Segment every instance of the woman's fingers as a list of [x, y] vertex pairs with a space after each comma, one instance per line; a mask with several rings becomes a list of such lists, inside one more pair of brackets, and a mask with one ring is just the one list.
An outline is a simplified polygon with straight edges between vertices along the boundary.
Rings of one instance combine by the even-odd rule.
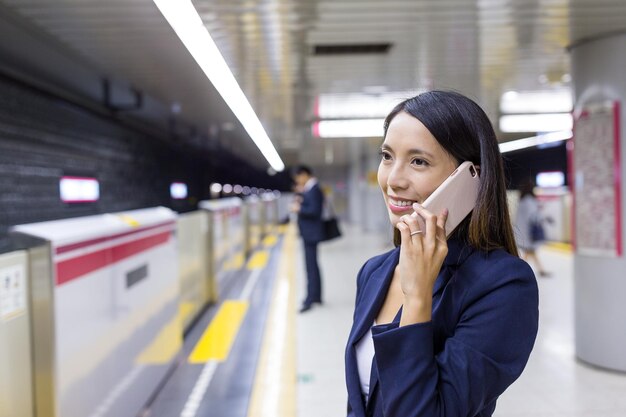
[[401, 219], [404, 223], [408, 225], [411, 232], [420, 231], [421, 229], [420, 225], [419, 224], [417, 216], [414, 213], [410, 215], [403, 215]]
[[399, 222], [396, 224], [396, 228], [399, 230], [401, 237], [401, 243], [404, 244], [410, 241], [410, 239], [411, 239], [409, 226], [403, 221], [402, 217]]
[[[447, 252], [447, 243], [445, 239], [445, 232], [440, 231], [440, 225], [444, 225], [447, 217], [447, 212], [442, 216], [435, 215], [420, 205], [413, 205], [415, 213], [402, 216], [396, 226], [400, 232], [401, 236], [400, 261], [400, 269], [402, 290], [405, 295], [410, 295], [432, 290], [432, 286], [438, 275]], [[443, 232], [443, 239], [439, 238]]]
[[434, 245], [437, 234], [437, 217], [432, 213], [419, 204], [413, 204], [413, 208], [417, 214], [423, 219], [424, 223], [424, 238], [426, 244]]
[[424, 220], [424, 229], [423, 238], [419, 239], [424, 251], [432, 256], [443, 257], [447, 254], [447, 241], [446, 237], [445, 226], [448, 216], [448, 210], [444, 209], [438, 216], [425, 209], [425, 208], [418, 204], [414, 204], [413, 207], [417, 215]]
[[399, 224], [401, 223], [406, 228], [407, 232], [406, 240], [404, 240], [404, 235], [402, 242], [411, 243], [414, 245], [421, 245], [420, 239], [419, 239], [423, 232], [420, 227], [416, 215], [405, 215], [401, 217]]
[[448, 216], [449, 212], [448, 209], [444, 209], [437, 219], [437, 238], [441, 241], [446, 241], [447, 238], [446, 233], [445, 226]]

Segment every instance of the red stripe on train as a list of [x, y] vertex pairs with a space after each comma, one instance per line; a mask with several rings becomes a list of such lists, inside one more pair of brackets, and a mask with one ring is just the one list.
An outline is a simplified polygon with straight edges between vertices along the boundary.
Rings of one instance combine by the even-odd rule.
[[168, 242], [171, 235], [171, 231], [168, 231], [129, 242], [74, 258], [56, 263], [56, 285], [59, 286], [92, 272], [162, 244]]
[[138, 228], [130, 231], [120, 233], [113, 235], [89, 240], [58, 247], [55, 250], [56, 255], [60, 254], [85, 247], [119, 238], [135, 234], [161, 227], [166, 226], [173, 226], [176, 222], [167, 222], [142, 228]]

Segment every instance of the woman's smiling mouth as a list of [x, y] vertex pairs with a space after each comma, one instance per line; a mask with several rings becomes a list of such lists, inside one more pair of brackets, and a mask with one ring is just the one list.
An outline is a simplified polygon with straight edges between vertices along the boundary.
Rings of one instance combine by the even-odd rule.
[[399, 198], [388, 196], [388, 206], [391, 211], [395, 213], [406, 212], [404, 211], [412, 210], [412, 205], [418, 201], [414, 200], [400, 199]]

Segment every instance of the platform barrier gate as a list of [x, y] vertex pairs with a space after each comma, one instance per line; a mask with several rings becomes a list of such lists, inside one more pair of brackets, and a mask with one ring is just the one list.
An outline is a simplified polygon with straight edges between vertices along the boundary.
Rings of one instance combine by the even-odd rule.
[[28, 250], [11, 250], [0, 255], [0, 417], [34, 417], [33, 394], [31, 325], [28, 255]]
[[156, 208], [15, 226], [13, 232], [42, 239], [47, 243], [39, 259], [30, 259], [33, 334], [34, 396], [38, 417], [113, 417], [137, 415], [163, 379], [182, 343], [182, 332], [178, 315], [179, 284], [177, 267], [176, 214], [167, 208]]

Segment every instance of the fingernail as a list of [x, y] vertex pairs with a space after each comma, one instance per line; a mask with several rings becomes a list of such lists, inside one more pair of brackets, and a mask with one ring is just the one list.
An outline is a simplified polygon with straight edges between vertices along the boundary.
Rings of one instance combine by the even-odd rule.
[[418, 203], [413, 203], [413, 208], [415, 209], [419, 209], [423, 207]]

